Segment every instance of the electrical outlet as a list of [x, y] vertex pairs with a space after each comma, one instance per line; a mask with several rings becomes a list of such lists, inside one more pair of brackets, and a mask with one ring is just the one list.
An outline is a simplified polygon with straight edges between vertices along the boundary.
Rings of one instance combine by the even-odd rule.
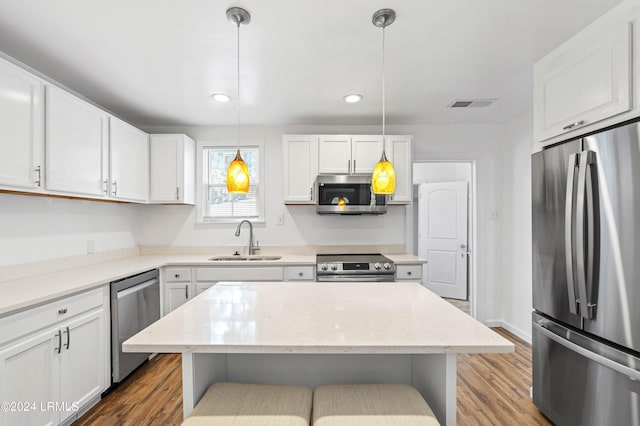
[[95, 240], [87, 240], [87, 254], [91, 254], [95, 253]]
[[283, 213], [279, 215], [277, 221], [277, 225], [281, 225], [280, 226], [284, 225], [285, 217], [284, 213]]

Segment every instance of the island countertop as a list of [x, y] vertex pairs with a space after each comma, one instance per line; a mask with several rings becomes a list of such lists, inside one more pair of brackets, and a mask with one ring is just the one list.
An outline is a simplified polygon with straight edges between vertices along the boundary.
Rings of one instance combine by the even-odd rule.
[[514, 345], [476, 320], [454, 307], [419, 284], [411, 282], [379, 283], [255, 282], [220, 283], [170, 313], [123, 343], [123, 350], [128, 352], [207, 353], [231, 353], [402, 354], [513, 352]]

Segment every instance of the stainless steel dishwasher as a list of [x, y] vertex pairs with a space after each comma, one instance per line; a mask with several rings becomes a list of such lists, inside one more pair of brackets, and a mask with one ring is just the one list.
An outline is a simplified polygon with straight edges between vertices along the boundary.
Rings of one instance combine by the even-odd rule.
[[150, 353], [122, 353], [122, 346], [123, 342], [160, 318], [160, 288], [157, 270], [152, 270], [113, 282], [110, 284], [111, 294], [112, 382], [119, 383], [149, 357]]

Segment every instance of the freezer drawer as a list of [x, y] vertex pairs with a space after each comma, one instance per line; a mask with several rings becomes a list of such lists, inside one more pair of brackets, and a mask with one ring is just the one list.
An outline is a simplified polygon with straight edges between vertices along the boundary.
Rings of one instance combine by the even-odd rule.
[[536, 406], [554, 423], [558, 425], [594, 426], [607, 425], [640, 425], [640, 359], [598, 342], [590, 338], [545, 319], [538, 317], [534, 313], [533, 330], [533, 400]]

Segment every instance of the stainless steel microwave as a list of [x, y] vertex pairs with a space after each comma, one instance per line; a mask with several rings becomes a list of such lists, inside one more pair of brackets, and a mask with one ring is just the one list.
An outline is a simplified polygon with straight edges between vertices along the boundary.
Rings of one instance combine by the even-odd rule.
[[332, 214], [351, 215], [374, 214], [383, 214], [387, 212], [386, 195], [377, 195], [373, 193], [371, 185], [371, 175], [318, 175], [316, 181], [316, 192], [317, 196], [316, 207], [317, 214]]

